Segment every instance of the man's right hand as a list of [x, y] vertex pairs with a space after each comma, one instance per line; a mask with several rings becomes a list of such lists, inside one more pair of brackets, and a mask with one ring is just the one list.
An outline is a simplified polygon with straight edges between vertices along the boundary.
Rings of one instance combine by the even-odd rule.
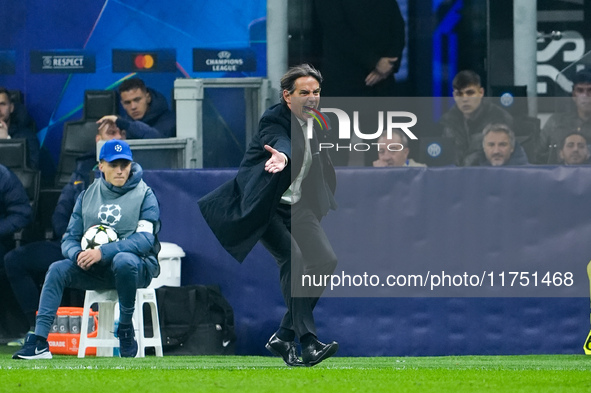
[[77, 265], [84, 270], [88, 270], [93, 265], [99, 262], [102, 258], [102, 253], [99, 247], [95, 249], [88, 249], [83, 251], [78, 254], [77, 261]]

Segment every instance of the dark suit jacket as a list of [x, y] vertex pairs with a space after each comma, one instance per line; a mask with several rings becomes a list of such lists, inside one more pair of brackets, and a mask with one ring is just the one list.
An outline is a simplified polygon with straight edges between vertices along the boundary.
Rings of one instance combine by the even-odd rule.
[[[203, 216], [223, 247], [236, 259], [241, 263], [264, 233], [279, 204], [281, 197], [300, 170], [302, 165], [305, 142], [303, 133], [298, 131], [292, 138], [291, 123], [297, 121], [286, 104], [278, 104], [266, 110], [259, 123], [259, 130], [250, 143], [240, 166], [237, 176], [197, 201]], [[311, 209], [319, 219], [337, 206], [333, 198], [336, 185], [335, 172], [326, 151], [319, 151], [317, 138], [315, 136], [311, 141], [313, 161], [309, 173], [302, 185], [302, 198], [300, 202]], [[281, 172], [274, 174], [269, 173], [264, 170], [265, 163], [271, 156], [263, 147], [265, 143], [288, 156], [289, 162], [288, 167]]]
[[399, 60], [395, 66], [395, 72], [399, 67], [405, 43], [405, 23], [396, 0], [315, 0], [314, 4], [322, 37], [322, 60], [321, 69], [325, 79], [322, 88], [322, 95], [327, 96], [394, 96], [395, 77], [390, 77], [372, 87], [365, 86], [365, 78], [374, 68], [381, 57], [398, 57]]

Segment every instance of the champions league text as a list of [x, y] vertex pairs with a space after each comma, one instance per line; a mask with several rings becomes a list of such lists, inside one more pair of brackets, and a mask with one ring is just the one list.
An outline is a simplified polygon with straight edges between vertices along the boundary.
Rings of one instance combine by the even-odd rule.
[[435, 291], [439, 288], [450, 287], [539, 287], [571, 287], [574, 283], [573, 272], [547, 272], [485, 271], [479, 274], [470, 274], [466, 272], [458, 274], [449, 274], [444, 271], [433, 273], [429, 271], [425, 274], [391, 274], [382, 279], [379, 275], [371, 275], [367, 273], [352, 275], [346, 274], [343, 270], [340, 274], [324, 275], [302, 275], [301, 285], [308, 288], [321, 287], [332, 290], [341, 287], [418, 287], [426, 288], [430, 291]]

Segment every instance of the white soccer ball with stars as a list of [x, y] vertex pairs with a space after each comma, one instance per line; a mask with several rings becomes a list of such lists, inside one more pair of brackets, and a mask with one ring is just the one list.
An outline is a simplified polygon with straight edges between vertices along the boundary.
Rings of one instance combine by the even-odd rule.
[[114, 225], [120, 221], [121, 217], [121, 207], [116, 204], [108, 204], [106, 205], [101, 205], [99, 209], [98, 215], [98, 219], [99, 219], [101, 223], [108, 225]]
[[116, 231], [112, 228], [106, 225], [94, 225], [87, 230], [83, 236], [81, 240], [81, 246], [82, 250], [93, 249], [99, 248], [101, 245], [116, 241], [118, 241], [118, 235]]

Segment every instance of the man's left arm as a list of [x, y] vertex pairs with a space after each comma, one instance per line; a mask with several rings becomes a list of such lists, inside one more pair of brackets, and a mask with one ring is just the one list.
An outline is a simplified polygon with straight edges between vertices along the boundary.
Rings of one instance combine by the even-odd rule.
[[105, 244], [100, 247], [102, 254], [102, 258], [101, 262], [106, 263], [110, 263], [116, 254], [120, 252], [130, 252], [142, 257], [146, 257], [151, 255], [155, 240], [155, 234], [159, 232], [160, 220], [159, 204], [151, 189], [149, 189], [144, 198], [141, 209], [136, 232], [125, 239], [115, 242]]

